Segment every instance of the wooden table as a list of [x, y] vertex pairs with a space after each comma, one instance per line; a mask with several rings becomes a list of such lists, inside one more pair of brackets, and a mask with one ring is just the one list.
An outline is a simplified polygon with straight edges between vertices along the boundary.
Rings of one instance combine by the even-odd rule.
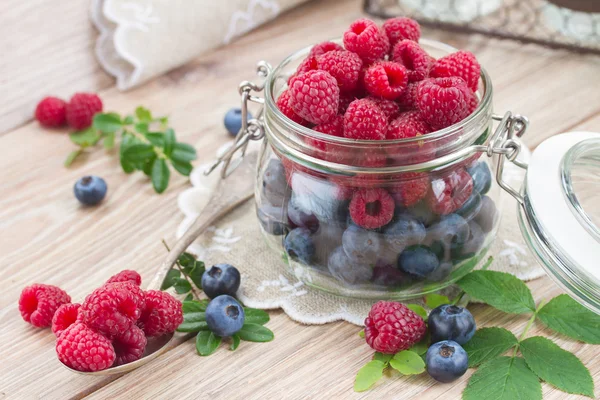
[[[201, 161], [207, 161], [228, 138], [221, 125], [224, 112], [238, 102], [237, 83], [254, 77], [255, 63], [262, 58], [275, 64], [292, 50], [340, 34], [361, 12], [358, 0], [312, 2], [289, 13], [229, 45], [197, 59], [137, 89], [121, 94], [91, 56], [94, 35], [85, 21], [87, 2], [64, 2], [7, 0], [0, 5], [0, 15], [13, 17], [0, 27], [0, 48], [5, 48], [0, 85], [0, 163], [3, 177], [0, 181], [0, 259], [3, 286], [0, 296], [0, 398], [20, 399], [121, 398], [135, 399], [328, 398], [459, 398], [471, 372], [453, 385], [437, 384], [426, 376], [406, 378], [390, 375], [369, 392], [358, 394], [351, 391], [355, 374], [373, 353], [357, 335], [358, 327], [343, 322], [319, 326], [300, 326], [282, 312], [271, 312], [270, 328], [276, 333], [276, 340], [268, 344], [245, 344], [234, 353], [223, 350], [204, 358], [196, 355], [193, 341], [186, 341], [145, 367], [121, 377], [87, 377], [67, 372], [55, 358], [53, 333], [36, 329], [21, 321], [16, 304], [21, 288], [36, 281], [59, 285], [79, 300], [111, 275], [124, 268], [135, 268], [148, 281], [164, 254], [161, 237], [173, 243], [175, 229], [181, 219], [175, 197], [190, 184], [178, 176], [164, 195], [154, 194], [144, 175], [123, 175], [116, 156], [100, 149], [66, 170], [61, 164], [72, 147], [65, 133], [44, 130], [27, 118], [43, 92], [67, 95], [76, 90], [99, 90], [107, 109], [126, 113], [141, 104], [169, 116], [180, 138], [201, 150]], [[524, 140], [532, 148], [551, 135], [571, 130], [600, 130], [600, 58], [472, 36], [464, 36], [425, 30], [424, 35], [473, 51], [493, 78], [496, 111], [510, 110], [529, 116], [532, 125]], [[109, 196], [102, 206], [89, 209], [80, 207], [73, 197], [72, 184], [84, 174], [102, 175], [109, 184]], [[502, 325], [519, 334], [526, 324], [526, 318], [506, 315], [484, 306], [471, 307], [479, 326]], [[575, 353], [589, 368], [600, 386], [599, 348], [558, 338], [559, 345]], [[561, 292], [549, 278], [529, 282], [537, 301], [551, 298]], [[56, 17], [54, 24], [35, 25], [28, 17], [34, 6]], [[548, 399], [571, 398], [544, 383], [544, 396]], [[35, 36], [48, 28], [54, 41]], [[26, 51], [44, 50], [40, 58], [26, 56]], [[531, 334], [553, 335], [536, 325]], [[13, 44], [22, 41], [26, 49]]]

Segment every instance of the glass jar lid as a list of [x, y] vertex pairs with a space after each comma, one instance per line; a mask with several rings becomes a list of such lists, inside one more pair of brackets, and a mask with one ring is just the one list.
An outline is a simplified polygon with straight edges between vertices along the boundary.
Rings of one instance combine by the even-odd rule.
[[569, 294], [596, 313], [600, 313], [600, 133], [586, 132], [572, 132], [555, 136], [541, 143], [533, 153], [522, 190], [523, 202], [519, 212], [521, 229], [528, 244], [547, 271]]

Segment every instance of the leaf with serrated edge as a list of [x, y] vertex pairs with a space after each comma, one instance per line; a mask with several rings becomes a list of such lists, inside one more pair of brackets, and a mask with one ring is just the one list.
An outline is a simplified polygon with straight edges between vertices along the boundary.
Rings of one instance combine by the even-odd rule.
[[503, 328], [494, 327], [478, 329], [470, 341], [463, 345], [464, 350], [467, 352], [469, 360], [469, 367], [474, 367], [487, 361], [496, 358], [518, 343], [517, 338], [509, 331]]
[[395, 369], [404, 375], [415, 375], [423, 373], [425, 370], [425, 364], [422, 358], [416, 353], [412, 351], [405, 350], [395, 354], [393, 358], [389, 362], [391, 367]]
[[202, 331], [198, 333], [196, 340], [196, 348], [198, 353], [202, 356], [207, 356], [213, 353], [217, 349], [221, 342], [221, 337], [215, 335], [209, 331]]
[[425, 296], [425, 302], [428, 307], [432, 309], [433, 309], [441, 305], [448, 304], [450, 304], [450, 301], [447, 296], [442, 295], [434, 293], [430, 293]]
[[203, 312], [205, 312], [208, 304], [208, 302], [204, 300], [200, 301], [195, 300], [192, 300], [188, 301], [184, 301], [182, 304], [182, 308], [184, 313]]
[[176, 293], [181, 294], [188, 293], [192, 288], [190, 283], [185, 279], [181, 278], [177, 278], [174, 282], [173, 287], [175, 289]]
[[426, 320], [428, 315], [426, 310], [421, 306], [416, 304], [406, 304], [407, 309], [408, 308], [424, 319]]
[[589, 371], [575, 355], [561, 348], [550, 340], [546, 338], [537, 336], [526, 339], [520, 345], [520, 350], [529, 368], [543, 380], [563, 391], [572, 394], [581, 394], [594, 398], [594, 383]]
[[231, 338], [232, 342], [230, 347], [230, 351], [231, 349], [233, 351], [237, 349], [239, 345], [241, 340], [239, 336], [240, 335], [234, 334]]
[[420, 355], [422, 355], [426, 353], [429, 347], [430, 340], [430, 336], [429, 332], [427, 332], [424, 338], [419, 342], [412, 346], [409, 350], [414, 352]]
[[589, 310], [574, 300], [565, 293], [554, 298], [539, 310], [537, 316], [548, 328], [577, 340], [591, 344], [600, 344], [600, 316]]
[[250, 308], [244, 308], [245, 319], [245, 323], [249, 323], [263, 325], [269, 322], [270, 318], [268, 313], [263, 310]]
[[249, 323], [245, 323], [241, 329], [237, 333], [242, 340], [254, 342], [268, 342], [274, 340], [274, 335], [272, 331], [265, 327], [261, 325]]
[[513, 275], [506, 273], [495, 271], [486, 271], [479, 270], [470, 273], [457, 282], [457, 285], [472, 297], [482, 301], [491, 306], [505, 312], [519, 314], [535, 311], [535, 303], [529, 289], [524, 282]]
[[374, 360], [368, 363], [361, 368], [358, 372], [355, 380], [354, 387], [355, 392], [361, 392], [367, 390], [375, 384], [383, 375], [383, 371], [386, 366], [382, 361]]
[[485, 363], [472, 375], [466, 388], [463, 393], [462, 400], [542, 400], [542, 391], [541, 384], [538, 378], [527, 366], [525, 362], [522, 358], [500, 357]]
[[394, 355], [392, 354], [386, 354], [378, 352], [376, 352], [373, 357], [373, 360], [376, 360], [381, 361], [387, 364]]

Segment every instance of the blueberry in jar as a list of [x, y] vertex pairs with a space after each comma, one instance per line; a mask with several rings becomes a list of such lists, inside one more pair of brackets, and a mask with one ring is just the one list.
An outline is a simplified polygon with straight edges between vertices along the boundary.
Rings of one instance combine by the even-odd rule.
[[286, 229], [286, 224], [287, 216], [283, 211], [282, 207], [276, 207], [270, 204], [266, 203], [257, 208], [257, 215], [260, 223], [264, 230], [270, 235], [279, 236], [284, 234]]
[[488, 196], [482, 196], [482, 204], [479, 213], [475, 216], [474, 220], [481, 228], [485, 233], [489, 233], [494, 227], [498, 214], [497, 209], [493, 200]]
[[288, 218], [292, 225], [292, 226], [305, 228], [309, 230], [314, 233], [318, 230], [320, 223], [318, 219], [313, 213], [302, 206], [298, 197], [293, 194], [292, 195], [289, 202], [288, 201], [287, 212]]
[[239, 302], [229, 295], [220, 295], [208, 303], [205, 314], [208, 327], [215, 335], [222, 337], [229, 337], [241, 330], [245, 320], [245, 313]]
[[414, 216], [405, 213], [398, 216], [389, 224], [383, 230], [384, 237], [388, 247], [398, 253], [402, 252], [406, 247], [422, 243], [426, 235], [426, 230], [424, 225]]
[[82, 204], [90, 206], [99, 204], [104, 198], [107, 192], [107, 185], [103, 178], [95, 176], [85, 176], [77, 181], [74, 187], [74, 192], [75, 196]]
[[356, 225], [350, 225], [344, 232], [342, 236], [342, 246], [347, 256], [353, 261], [369, 265], [374, 266], [382, 248], [382, 236], [380, 233], [362, 228]]
[[486, 162], [481, 161], [466, 169], [471, 176], [473, 180], [473, 190], [478, 192], [482, 195], [486, 194], [490, 190], [492, 182], [492, 177], [491, 172]]
[[307, 265], [312, 264], [315, 256], [315, 245], [313, 241], [312, 232], [306, 228], [295, 228], [286, 235], [284, 242], [284, 248], [290, 258], [297, 260]]
[[428, 247], [420, 245], [415, 245], [407, 248], [398, 256], [398, 265], [401, 270], [414, 276], [421, 278], [425, 278], [432, 273], [438, 268], [440, 263], [435, 253]]
[[451, 249], [462, 246], [469, 237], [469, 227], [468, 223], [464, 218], [457, 214], [451, 214], [442, 217], [440, 221], [428, 228], [426, 237], [424, 243], [430, 247], [440, 260], [449, 261]]
[[373, 270], [369, 265], [359, 262], [357, 262], [349, 258], [342, 247], [337, 247], [330, 255], [328, 261], [328, 269], [331, 275], [338, 280], [347, 284], [352, 285], [368, 282], [372, 278]]
[[[224, 125], [227, 130], [229, 134], [236, 137], [242, 126], [242, 110], [239, 108], [232, 108], [225, 114], [224, 121]], [[249, 111], [247, 115], [247, 121], [253, 118]]]
[[397, 287], [402, 285], [409, 284], [411, 280], [410, 276], [398, 269], [397, 266], [378, 261], [376, 265], [373, 269], [372, 277], [371, 279], [374, 284], [382, 286], [391, 287]]
[[239, 271], [232, 265], [223, 263], [214, 265], [208, 270], [203, 273], [201, 281], [203, 291], [211, 299], [221, 295], [227, 295], [234, 296], [239, 288], [241, 281], [241, 277]]
[[476, 222], [472, 221], [469, 221], [469, 237], [462, 246], [457, 246], [452, 249], [452, 255], [454, 259], [464, 259], [472, 257], [476, 255], [480, 251], [483, 246], [485, 241], [486, 235]]
[[451, 382], [461, 377], [465, 373], [468, 368], [468, 355], [461, 345], [453, 341], [444, 341], [433, 344], [426, 353], [426, 368], [429, 375], [438, 382], [447, 383]]
[[426, 228], [430, 226], [438, 220], [438, 216], [432, 212], [425, 202], [421, 201], [414, 206], [407, 209], [407, 212], [412, 215], [420, 221]]
[[476, 327], [475, 321], [471, 313], [465, 308], [454, 305], [445, 304], [438, 307], [431, 311], [428, 320], [428, 324], [432, 343], [439, 342], [445, 340], [452, 340], [462, 345], [466, 343], [472, 338], [475, 333]]
[[280, 207], [284, 206], [289, 189], [285, 174], [285, 170], [283, 165], [279, 159], [272, 158], [269, 161], [262, 178], [262, 190], [265, 197], [273, 206]]
[[313, 242], [315, 245], [315, 257], [314, 264], [319, 267], [327, 268], [328, 260], [330, 253], [335, 249], [341, 245], [342, 240], [343, 228], [340, 227], [333, 223], [328, 224], [322, 223], [319, 227], [318, 231], [313, 234]]
[[451, 273], [454, 266], [452, 262], [448, 261], [441, 261], [439, 267], [427, 276], [427, 280], [433, 282], [440, 282], [447, 278]]
[[479, 212], [481, 208], [482, 204], [481, 200], [481, 196], [478, 192], [474, 190], [471, 195], [466, 201], [455, 213], [461, 216], [466, 220], [469, 221], [473, 219]]

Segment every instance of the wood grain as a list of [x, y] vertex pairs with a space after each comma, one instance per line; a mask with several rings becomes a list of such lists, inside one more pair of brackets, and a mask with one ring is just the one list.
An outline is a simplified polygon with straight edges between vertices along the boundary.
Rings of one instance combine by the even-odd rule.
[[[31, 328], [19, 318], [16, 301], [22, 288], [33, 281], [61, 285], [77, 302], [107, 278], [125, 267], [137, 269], [148, 282], [165, 253], [160, 240], [174, 241], [173, 233], [181, 219], [175, 198], [189, 183], [176, 176], [165, 194], [156, 196], [145, 176], [122, 174], [116, 156], [99, 149], [66, 170], [61, 163], [73, 147], [63, 132], [43, 131], [34, 122], [0, 135], [0, 163], [4, 178], [0, 180], [0, 265], [3, 275], [3, 289], [0, 295], [0, 398], [22, 399], [119, 398], [402, 398], [458, 398], [469, 376], [452, 385], [435, 384], [429, 378], [388, 376], [371, 391], [359, 395], [351, 391], [354, 375], [371, 353], [357, 336], [358, 328], [344, 322], [319, 326], [299, 326], [281, 312], [273, 312], [269, 326], [276, 334], [276, 340], [268, 344], [243, 343], [234, 355], [224, 348], [206, 359], [195, 355], [193, 341], [185, 342], [142, 369], [118, 378], [91, 378], [68, 373], [55, 358], [51, 331]], [[169, 114], [180, 139], [194, 144], [202, 155], [198, 163], [209, 161], [217, 148], [229, 139], [220, 123], [225, 110], [238, 103], [237, 84], [244, 79], [254, 79], [255, 63], [262, 58], [275, 64], [294, 49], [328, 38], [338, 36], [352, 20], [361, 15], [358, 0], [311, 2], [225, 47], [206, 55], [135, 90], [123, 94], [112, 87], [101, 92], [107, 109], [126, 113], [141, 103], [162, 114]], [[529, 116], [532, 122], [525, 140], [533, 147], [548, 136], [575, 128], [600, 130], [599, 59], [484, 38], [425, 31], [423, 35], [474, 51], [493, 77], [496, 111], [512, 110]], [[100, 208], [81, 208], [72, 196], [72, 184], [81, 176], [89, 173], [103, 176], [109, 184], [109, 196]], [[13, 106], [26, 103], [23, 87], [33, 90], [25, 81], [18, 85], [1, 76], [3, 88], [0, 98], [0, 125], [19, 114]], [[519, 334], [527, 320], [507, 315], [480, 305], [472, 308], [479, 326], [501, 325]], [[56, 73], [81, 77], [71, 81], [63, 80], [53, 89], [69, 94], [73, 87], [95, 79], [93, 70], [77, 75], [66, 62], [55, 64], [48, 58], [46, 77]], [[561, 347], [574, 351], [591, 370], [596, 384], [600, 384], [600, 366], [595, 347], [560, 339]], [[31, 4], [50, 8], [46, 0], [23, 3], [10, 0], [0, 5], [0, 15], [22, 16]], [[560, 294], [560, 290], [546, 277], [530, 283], [537, 301]], [[544, 385], [545, 399], [576, 398]], [[21, 58], [22, 70], [34, 73], [39, 63]], [[54, 2], [70, 18], [84, 20], [73, 9]], [[79, 56], [92, 61], [91, 49], [80, 42]], [[28, 24], [19, 34], [35, 36], [35, 30]], [[0, 40], [5, 40], [7, 26], [0, 26]], [[537, 326], [532, 333], [550, 334]], [[64, 41], [71, 37], [65, 26]]]

